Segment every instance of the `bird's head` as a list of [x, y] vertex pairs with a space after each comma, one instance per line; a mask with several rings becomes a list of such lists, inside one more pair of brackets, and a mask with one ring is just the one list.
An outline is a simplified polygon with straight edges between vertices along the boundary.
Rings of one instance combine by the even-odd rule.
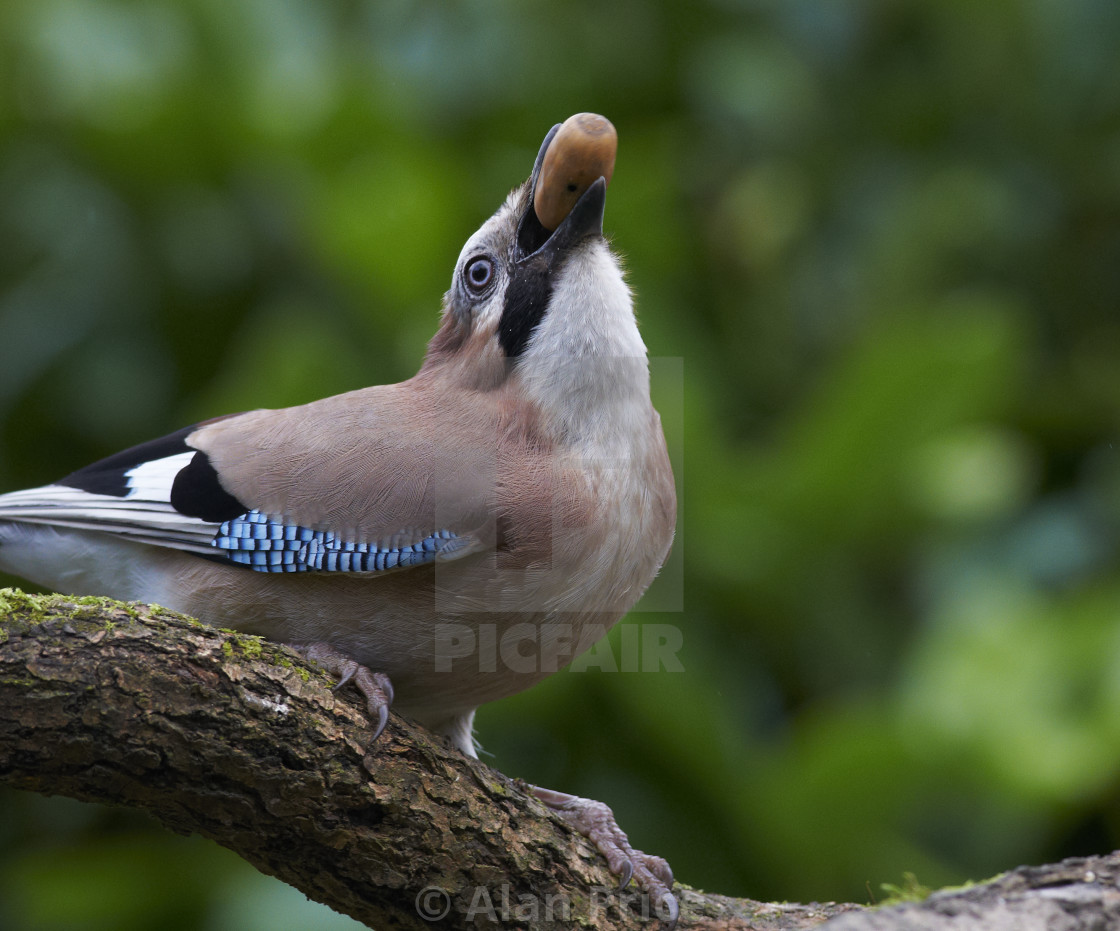
[[602, 380], [603, 369], [617, 369], [609, 360], [631, 360], [624, 365], [633, 370], [636, 359], [647, 398], [646, 351], [637, 329], [630, 293], [618, 262], [603, 235], [603, 214], [616, 145], [613, 127], [603, 117], [581, 113], [548, 131], [529, 177], [466, 242], [456, 264], [450, 290], [445, 294], [442, 326], [430, 345], [427, 365], [452, 371], [460, 383], [476, 388], [498, 387], [514, 377], [546, 407], [561, 394], [571, 396]]

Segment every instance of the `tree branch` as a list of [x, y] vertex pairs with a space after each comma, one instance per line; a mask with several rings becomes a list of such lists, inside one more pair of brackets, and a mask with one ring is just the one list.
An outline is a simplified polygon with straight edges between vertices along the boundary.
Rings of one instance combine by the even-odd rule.
[[[380, 930], [429, 928], [434, 917], [441, 927], [501, 927], [634, 929], [649, 926], [651, 913], [636, 893], [621, 893], [595, 849], [529, 795], [523, 785], [463, 756], [397, 715], [368, 755], [365, 750], [372, 729], [356, 694], [331, 691], [332, 680], [288, 649], [260, 639], [213, 628], [155, 606], [59, 596], [35, 596], [0, 589], [0, 783], [32, 791], [143, 808], [176, 833], [201, 833], [315, 899]], [[868, 911], [851, 905], [773, 905], [683, 890], [681, 927], [711, 929], [796, 929], [814, 926], [836, 915], [836, 931], [920, 926], [881, 923], [885, 915], [901, 923], [914, 909], [931, 918], [930, 905]], [[1087, 914], [1120, 909], [1116, 857], [1051, 868], [1062, 872], [1010, 880], [992, 900], [1028, 902], [1032, 890], [1043, 907]], [[992, 909], [981, 893], [993, 884], [929, 902], [968, 902], [960, 910]]]

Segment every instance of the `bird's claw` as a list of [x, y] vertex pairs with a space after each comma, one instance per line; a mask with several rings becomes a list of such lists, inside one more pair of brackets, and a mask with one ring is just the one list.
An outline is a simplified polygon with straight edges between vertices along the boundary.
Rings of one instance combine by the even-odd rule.
[[389, 713], [387, 704], [381, 704], [377, 710], [377, 725], [371, 738], [371, 743], [379, 738], [388, 723]]
[[352, 681], [366, 699], [368, 712], [376, 722], [374, 733], [370, 742], [376, 741], [386, 727], [389, 717], [389, 709], [394, 697], [392, 683], [387, 675], [373, 672], [328, 644], [321, 642], [290, 644], [301, 655], [320, 664], [329, 672], [339, 677], [338, 682], [332, 687], [335, 691]]
[[624, 889], [633, 879], [644, 893], [659, 906], [655, 911], [665, 927], [671, 931], [676, 925], [679, 918], [679, 904], [672, 892], [674, 878], [668, 863], [663, 858], [646, 854], [631, 847], [626, 835], [618, 825], [610, 808], [603, 803], [533, 786], [532, 791], [548, 808], [556, 813], [578, 832], [589, 839], [606, 859], [611, 872], [619, 877], [619, 890]]

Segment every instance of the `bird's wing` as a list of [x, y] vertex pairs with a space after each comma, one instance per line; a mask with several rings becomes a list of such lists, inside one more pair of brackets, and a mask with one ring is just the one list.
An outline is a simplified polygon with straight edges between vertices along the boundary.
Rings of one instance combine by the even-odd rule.
[[167, 436], [123, 451], [80, 470], [51, 485], [12, 492], [0, 496], [0, 521], [14, 521], [65, 528], [106, 531], [143, 542], [172, 547], [208, 555], [214, 552], [212, 542], [217, 529], [215, 525], [178, 512], [169, 502], [170, 489], [176, 474], [189, 463], [196, 451], [186, 444], [186, 437], [197, 428], [188, 427]]
[[500, 418], [484, 403], [464, 404], [446, 396], [437, 398], [406, 384], [365, 389], [295, 408], [254, 411], [207, 422], [125, 451], [73, 473], [54, 485], [0, 496], [0, 519], [114, 533], [150, 544], [187, 551], [261, 571], [282, 572], [321, 571], [378, 572], [462, 557], [494, 541]]

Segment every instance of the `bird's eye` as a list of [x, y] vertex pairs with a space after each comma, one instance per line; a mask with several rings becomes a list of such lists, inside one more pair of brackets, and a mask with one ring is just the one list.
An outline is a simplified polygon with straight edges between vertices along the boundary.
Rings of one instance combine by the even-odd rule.
[[494, 264], [488, 257], [480, 256], [473, 259], [466, 265], [464, 275], [467, 286], [473, 293], [480, 294], [487, 289], [494, 277]]

